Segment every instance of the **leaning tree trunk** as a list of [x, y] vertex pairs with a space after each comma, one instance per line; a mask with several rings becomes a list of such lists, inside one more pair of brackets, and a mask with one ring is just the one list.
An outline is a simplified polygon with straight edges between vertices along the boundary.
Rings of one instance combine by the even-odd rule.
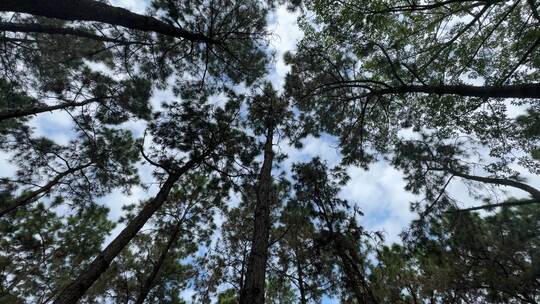
[[270, 223], [271, 188], [272, 184], [271, 173], [274, 154], [272, 149], [273, 141], [273, 126], [270, 126], [267, 131], [266, 140], [264, 147], [264, 158], [259, 177], [256, 202], [254, 216], [254, 227], [252, 243], [248, 263], [245, 282], [240, 293], [240, 304], [264, 304], [264, 299], [266, 266], [268, 255]]
[[108, 42], [127, 45], [128, 44], [136, 44], [143, 43], [145, 42], [128, 41], [126, 40], [109, 37], [102, 35], [98, 35], [86, 30], [71, 28], [67, 28], [36, 23], [20, 23], [4, 22], [0, 22], [0, 31], [14, 32], [25, 33], [39, 33], [52, 35], [56, 35], [75, 36], [83, 38], [86, 38], [98, 41]]
[[79, 107], [90, 104], [90, 103], [99, 102], [108, 97], [97, 97], [77, 102], [69, 102], [63, 103], [56, 105], [52, 105], [38, 106], [26, 109], [17, 109], [4, 112], [0, 112], [0, 121], [16, 118], [20, 118], [24, 117], [38, 114], [46, 112], [51, 112], [57, 110], [67, 109], [77, 107]]
[[136, 217], [128, 223], [128, 224], [120, 233], [82, 272], [77, 279], [63, 289], [54, 302], [54, 304], [72, 304], [77, 302], [102, 274], [106, 271], [113, 260], [136, 235], [151, 217], [164, 203], [174, 185], [182, 175], [203, 161], [209, 152], [197, 158], [189, 161], [182, 167], [169, 176], [158, 193], [150, 203], [146, 204]]
[[7, 11], [31, 14], [32, 15], [71, 21], [95, 21], [142, 31], [151, 32], [155, 32], [160, 34], [184, 39], [195, 42], [215, 43], [214, 40], [200, 33], [191, 32], [171, 25], [153, 17], [137, 14], [122, 8], [109, 5], [105, 3], [92, 0], [2, 0], [0, 3], [0, 11]]
[[150, 274], [145, 281], [134, 304], [142, 304], [148, 295], [151, 289], [155, 279], [157, 276], [163, 264], [168, 253], [178, 238], [181, 228], [182, 221], [176, 224], [174, 229], [165, 247], [161, 253]]

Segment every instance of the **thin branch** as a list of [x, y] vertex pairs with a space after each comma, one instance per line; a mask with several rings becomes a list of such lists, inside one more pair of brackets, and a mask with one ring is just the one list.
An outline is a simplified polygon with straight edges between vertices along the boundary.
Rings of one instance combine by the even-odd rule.
[[494, 204], [490, 204], [473, 207], [464, 209], [460, 209], [447, 211], [444, 213], [455, 213], [468, 212], [477, 210], [490, 209], [498, 207], [505, 207], [520, 206], [532, 204], [536, 204], [540, 203], [540, 200], [532, 200], [513, 202], [507, 202]]

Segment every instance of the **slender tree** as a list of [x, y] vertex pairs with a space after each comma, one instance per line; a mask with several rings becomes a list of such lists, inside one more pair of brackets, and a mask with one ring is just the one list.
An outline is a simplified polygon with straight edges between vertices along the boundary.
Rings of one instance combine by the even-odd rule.
[[326, 165], [317, 158], [308, 163], [298, 164], [293, 168], [294, 173], [296, 201], [300, 204], [310, 209], [318, 227], [317, 243], [328, 251], [339, 260], [338, 264], [342, 271], [344, 276], [345, 289], [352, 293], [358, 303], [379, 303], [366, 278], [367, 261], [361, 250], [363, 246], [362, 242], [365, 235], [362, 227], [358, 225], [355, 212], [351, 215], [346, 214], [351, 211], [348, 202], [337, 197], [339, 189], [339, 180], [347, 180], [343, 172], [336, 171], [333, 176], [328, 173]]
[[264, 136], [264, 144], [262, 148], [263, 160], [257, 180], [256, 189], [256, 199], [254, 208], [253, 231], [251, 246], [247, 265], [246, 276], [240, 292], [240, 303], [264, 303], [267, 264], [269, 252], [269, 241], [271, 226], [272, 226], [270, 214], [273, 203], [276, 198], [276, 194], [273, 189], [272, 173], [272, 169], [274, 162], [274, 150], [273, 152], [274, 138], [276, 132], [285, 126], [287, 117], [290, 115], [287, 101], [278, 97], [272, 87], [268, 83], [263, 90], [263, 94], [258, 96], [254, 97], [250, 104], [250, 122], [256, 134]]

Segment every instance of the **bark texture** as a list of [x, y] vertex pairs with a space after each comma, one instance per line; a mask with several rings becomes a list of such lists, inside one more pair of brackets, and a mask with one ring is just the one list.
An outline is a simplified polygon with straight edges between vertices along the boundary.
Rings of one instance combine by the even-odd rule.
[[248, 263], [245, 282], [240, 293], [240, 304], [264, 304], [264, 299], [266, 270], [268, 255], [270, 224], [270, 211], [272, 196], [271, 192], [272, 182], [271, 173], [273, 161], [274, 153], [272, 149], [273, 141], [273, 126], [269, 126], [267, 131], [264, 149], [264, 158], [259, 177], [255, 210], [254, 215], [254, 229], [252, 243]]
[[304, 276], [302, 266], [302, 262], [298, 253], [297, 254], [298, 250], [295, 250], [295, 257], [297, 269], [298, 277], [298, 287], [300, 295], [300, 304], [307, 304], [306, 292], [304, 284]]
[[446, 170], [451, 174], [465, 179], [486, 183], [499, 185], [508, 186], [520, 189], [527, 192], [536, 200], [540, 201], [540, 191], [537, 189], [531, 186], [521, 182], [513, 180], [500, 178], [495, 178], [478, 176], [461, 173], [450, 169]]
[[498, 207], [505, 207], [520, 206], [532, 204], [539, 204], [540, 200], [525, 200], [527, 201], [507, 202], [494, 204], [490, 204], [473, 207], [464, 209], [462, 209], [447, 211], [447, 213], [453, 213], [466, 212], [479, 210], [486, 209], [492, 209]]
[[33, 15], [70, 21], [90, 21], [106, 23], [111, 25], [120, 26], [136, 30], [151, 32], [155, 32], [160, 34], [184, 39], [195, 42], [212, 43], [217, 42], [201, 33], [195, 33], [171, 25], [153, 17], [137, 14], [122, 8], [91, 0], [4, 0], [0, 2], [0, 11], [7, 11], [31, 14]]
[[116, 43], [119, 44], [134, 44], [140, 42], [133, 42], [109, 37], [95, 34], [91, 32], [79, 29], [72, 28], [56, 27], [38, 23], [20, 23], [4, 22], [0, 22], [0, 31], [16, 32], [23, 33], [38, 33], [54, 35], [65, 35], [81, 37], [99, 41]]

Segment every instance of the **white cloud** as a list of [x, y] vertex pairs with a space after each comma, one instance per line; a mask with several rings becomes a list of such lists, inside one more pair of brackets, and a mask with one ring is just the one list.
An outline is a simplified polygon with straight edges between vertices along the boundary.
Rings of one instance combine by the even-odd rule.
[[11, 153], [5, 153], [7, 152], [0, 151], [0, 171], [1, 173], [0, 178], [4, 177], [5, 178], [12, 178], [14, 175], [17, 168], [17, 167], [8, 161], [13, 158], [13, 154]]
[[114, 6], [118, 6], [129, 10], [136, 13], [143, 14], [148, 6], [150, 2], [151, 1], [145, 0], [112, 0], [111, 3]]
[[361, 168], [350, 167], [347, 171], [351, 178], [339, 195], [359, 207], [364, 212], [364, 216], [360, 219], [361, 223], [369, 230], [381, 231], [385, 232], [388, 242], [395, 242], [399, 241], [398, 235], [410, 222], [416, 216], [409, 210], [410, 202], [419, 198], [414, 195], [404, 191], [405, 182], [401, 173], [385, 162], [379, 162], [372, 165], [368, 171]]
[[277, 10], [268, 16], [268, 31], [272, 33], [271, 42], [271, 47], [275, 50], [276, 60], [275, 65], [271, 70], [268, 78], [272, 83], [274, 87], [280, 91], [282, 90], [285, 76], [290, 69], [291, 68], [284, 63], [283, 56], [287, 51], [294, 50], [297, 42], [302, 38], [303, 34], [298, 27], [297, 20], [299, 13], [292, 13], [287, 10], [285, 6], [279, 6]]
[[69, 114], [64, 111], [55, 111], [51, 112], [46, 112], [36, 115], [28, 124], [33, 128], [35, 137], [47, 137], [59, 144], [63, 145], [68, 144], [71, 139], [75, 136], [73, 129], [73, 121]]
[[294, 162], [305, 162], [310, 161], [313, 157], [318, 157], [327, 162], [330, 167], [336, 166], [340, 162], [341, 158], [339, 151], [336, 147], [336, 143], [335, 138], [326, 135], [317, 138], [310, 135], [302, 140], [303, 148], [297, 149], [291, 146], [286, 140], [280, 141], [276, 150], [277, 152], [286, 154], [288, 157], [282, 165], [284, 169], [289, 170]]

